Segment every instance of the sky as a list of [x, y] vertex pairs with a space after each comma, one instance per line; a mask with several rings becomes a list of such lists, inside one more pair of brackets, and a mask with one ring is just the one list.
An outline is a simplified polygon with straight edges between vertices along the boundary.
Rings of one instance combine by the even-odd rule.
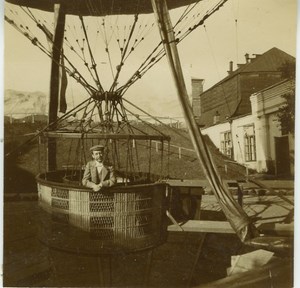
[[[178, 45], [179, 53], [188, 92], [191, 93], [191, 77], [204, 79], [204, 90], [208, 88], [226, 76], [229, 68], [229, 61], [233, 61], [235, 70], [238, 63], [245, 63], [245, 54], [261, 54], [274, 47], [278, 48], [296, 57], [296, 19], [297, 5], [296, 0], [229, 0], [226, 4], [208, 19], [205, 24], [194, 31]], [[4, 26], [5, 31], [4, 46], [5, 50], [4, 59], [4, 89], [12, 89], [20, 91], [40, 91], [49, 94], [50, 64], [50, 59], [34, 46], [22, 35], [6, 22]], [[176, 91], [166, 59], [163, 59], [140, 80], [127, 91], [126, 98], [155, 116], [181, 116], [181, 109], [177, 103]], [[85, 92], [74, 81], [70, 81], [67, 93], [69, 102], [74, 104], [86, 98]], [[128, 67], [133, 66], [142, 61], [141, 51], [146, 55], [150, 51], [147, 46], [158, 39], [157, 27], [153, 27], [155, 36], [150, 35], [145, 41], [146, 45], [137, 53], [136, 58], [131, 58]], [[107, 60], [99, 56], [99, 60], [102, 64], [102, 78], [109, 83], [110, 68]], [[171, 17], [174, 22], [182, 9], [177, 9], [171, 12]], [[49, 19], [50, 13], [39, 12], [40, 16]], [[125, 72], [125, 76], [131, 72]]]

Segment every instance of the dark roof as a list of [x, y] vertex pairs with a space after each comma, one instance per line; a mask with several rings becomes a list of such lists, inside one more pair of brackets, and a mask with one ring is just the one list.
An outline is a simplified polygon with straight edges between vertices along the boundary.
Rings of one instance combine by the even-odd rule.
[[[53, 8], [55, 3], [59, 3], [63, 4], [65, 8], [66, 14], [80, 15], [85, 16], [89, 15], [94, 16], [98, 16], [118, 14], [137, 14], [152, 13], [153, 11], [152, 6], [150, 0], [83, 0], [5, 0], [8, 2], [14, 4], [51, 12], [53, 12]], [[167, 1], [169, 9], [178, 8], [176, 7], [185, 6], [191, 4], [198, 0], [169, 0]]]
[[251, 58], [250, 63], [245, 63], [239, 68], [230, 73], [229, 75], [211, 87], [202, 93], [204, 93], [212, 89], [217, 86], [241, 73], [258, 72], [271, 72], [278, 71], [278, 68], [287, 62], [295, 62], [295, 57], [294, 57], [279, 49], [274, 47], [269, 50], [255, 58]]

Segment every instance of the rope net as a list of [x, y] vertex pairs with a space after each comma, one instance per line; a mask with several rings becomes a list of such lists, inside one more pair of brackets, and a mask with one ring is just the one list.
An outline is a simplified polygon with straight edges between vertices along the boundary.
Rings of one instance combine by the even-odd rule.
[[[102, 144], [108, 147], [106, 154], [108, 160], [118, 169], [126, 174], [133, 173], [160, 171], [165, 177], [168, 173], [164, 166], [168, 166], [163, 159], [165, 151], [161, 148], [160, 159], [152, 159], [158, 153], [150, 153], [154, 146], [153, 141], [159, 142], [161, 147], [171, 139], [155, 126], [139, 118], [137, 106], [124, 99], [129, 88], [140, 79], [165, 56], [164, 48], [155, 24], [154, 14], [139, 14], [139, 8], [137, 4], [137, 13], [133, 15], [109, 15], [97, 17], [66, 15], [63, 44], [59, 63], [60, 69], [60, 91], [59, 110], [62, 114], [58, 119], [48, 125], [40, 134], [47, 138], [56, 138], [57, 144], [61, 146], [60, 150], [68, 152], [57, 158], [58, 169], [63, 168], [80, 178], [82, 165], [89, 159], [88, 149], [91, 145]], [[6, 3], [5, 10], [5, 20], [30, 41], [53, 61], [54, 39], [55, 23], [53, 13], [46, 12], [26, 7], [18, 6]], [[196, 2], [187, 6], [174, 10], [174, 24], [175, 40], [178, 44], [183, 40], [193, 31], [204, 23], [206, 19], [218, 10], [227, 0], [207, 0]], [[93, 1], [88, 1], [88, 8], [91, 16], [95, 10], [97, 15], [101, 15], [101, 11], [97, 11], [101, 5], [95, 5]], [[76, 87], [76, 94], [71, 105], [68, 99], [69, 87]], [[149, 153], [139, 152], [140, 149], [147, 149]], [[148, 159], [143, 159], [142, 155], [148, 155]]]

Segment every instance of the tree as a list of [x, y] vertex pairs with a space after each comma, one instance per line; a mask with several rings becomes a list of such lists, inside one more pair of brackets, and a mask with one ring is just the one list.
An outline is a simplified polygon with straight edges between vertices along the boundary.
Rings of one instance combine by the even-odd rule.
[[294, 135], [295, 131], [295, 77], [296, 69], [295, 62], [285, 62], [279, 69], [279, 70], [282, 74], [282, 78], [285, 79], [289, 79], [291, 84], [291, 91], [281, 96], [285, 99], [285, 104], [281, 107], [279, 109], [277, 114], [278, 120], [280, 124], [282, 132], [282, 134], [286, 134], [290, 133]]
[[294, 89], [289, 93], [285, 93], [287, 94], [282, 95], [286, 102], [283, 106], [279, 108], [277, 115], [279, 121], [281, 126], [282, 134], [286, 134], [291, 133], [294, 135], [295, 131], [295, 89]]

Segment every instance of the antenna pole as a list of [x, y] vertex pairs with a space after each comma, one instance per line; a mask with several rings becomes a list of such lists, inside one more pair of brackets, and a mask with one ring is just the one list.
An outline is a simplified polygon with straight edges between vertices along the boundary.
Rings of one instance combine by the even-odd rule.
[[[54, 14], [55, 18], [54, 22], [55, 27], [52, 51], [51, 73], [50, 84], [50, 94], [49, 109], [48, 124], [50, 124], [49, 129], [52, 131], [56, 130], [56, 125], [58, 106], [60, 79], [59, 75], [60, 69], [61, 52], [62, 50], [64, 33], [65, 23], [65, 13], [63, 5], [59, 4], [54, 4]], [[56, 138], [48, 138], [47, 164], [48, 171], [56, 170]]]

